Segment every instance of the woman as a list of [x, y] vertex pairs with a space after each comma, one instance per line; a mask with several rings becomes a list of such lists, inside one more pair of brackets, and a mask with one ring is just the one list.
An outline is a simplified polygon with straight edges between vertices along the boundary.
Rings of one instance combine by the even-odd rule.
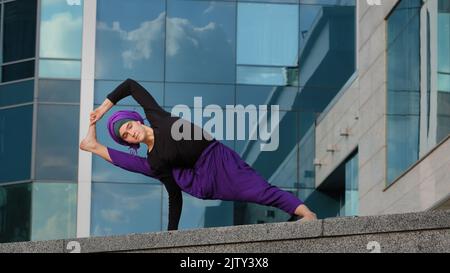
[[[81, 149], [98, 155], [117, 166], [130, 171], [140, 173], [158, 179], [164, 184], [169, 196], [169, 213], [168, 230], [177, 230], [182, 208], [182, 191], [201, 199], [211, 199], [252, 202], [264, 205], [276, 207], [285, 211], [292, 216], [296, 215], [302, 217], [302, 221], [316, 220], [316, 215], [312, 212], [294, 195], [269, 184], [234, 151], [208, 135], [199, 127], [177, 117], [172, 117], [170, 113], [161, 108], [147, 90], [134, 80], [127, 79], [113, 90], [101, 105], [91, 113], [90, 118], [91, 124], [87, 136], [80, 144]], [[97, 142], [95, 133], [95, 123], [116, 103], [130, 94], [143, 108], [151, 127], [145, 125], [142, 117], [134, 111], [118, 111], [111, 116], [108, 121], [108, 132], [117, 143], [127, 146], [136, 152], [141, 143], [147, 145], [147, 157], [145, 158], [112, 149], [104, 146]], [[184, 123], [180, 130], [190, 128], [191, 140], [185, 139], [175, 140], [172, 135], [172, 126], [176, 121]], [[202, 136], [199, 140], [193, 136]]]

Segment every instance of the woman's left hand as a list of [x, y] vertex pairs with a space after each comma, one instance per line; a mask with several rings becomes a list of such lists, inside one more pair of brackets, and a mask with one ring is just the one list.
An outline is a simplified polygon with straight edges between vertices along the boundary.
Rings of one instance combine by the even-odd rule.
[[103, 108], [102, 110], [102, 106], [100, 106], [90, 113], [90, 124], [92, 125], [96, 123], [96, 122], [102, 118], [106, 111]]
[[108, 99], [106, 99], [100, 106], [90, 113], [90, 124], [92, 125], [94, 124], [103, 117], [104, 114], [110, 109], [111, 109], [114, 104]]

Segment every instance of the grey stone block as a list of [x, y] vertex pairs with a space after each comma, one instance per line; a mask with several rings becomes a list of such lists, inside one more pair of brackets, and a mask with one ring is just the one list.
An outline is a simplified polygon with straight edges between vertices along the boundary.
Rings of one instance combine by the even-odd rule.
[[428, 253], [433, 252], [437, 253], [450, 252], [450, 229], [444, 230], [431, 230], [404, 232], [372, 234], [368, 235], [360, 235], [301, 239], [297, 239], [282, 241], [256, 242], [252, 243], [230, 244], [198, 246], [175, 248], [141, 250], [131, 252], [158, 253], [263, 253], [372, 253]]
[[7, 243], [0, 244], [0, 253], [64, 253], [64, 240], [54, 240], [52, 241], [45, 241], [29, 242]]
[[[367, 253], [377, 249], [381, 252], [450, 252], [450, 211], [432, 211], [427, 212], [379, 216], [335, 218], [304, 223], [294, 222], [238, 226], [150, 233], [146, 234], [132, 234], [124, 236], [97, 237], [39, 242], [29, 242], [5, 244], [0, 244], [0, 252], [6, 253], [77, 252], [122, 252], [197, 253], [211, 252], [228, 253], [266, 253], [345, 252], [354, 252]], [[372, 243], [375, 249], [369, 248]]]
[[234, 244], [250, 242], [281, 240], [297, 238], [312, 238], [322, 236], [322, 221], [319, 220], [305, 223], [293, 222], [238, 226], [176, 231], [150, 233], [146, 234], [132, 234], [124, 236], [98, 237], [68, 240], [65, 242], [76, 241], [80, 243], [81, 252], [123, 251], [131, 250], [148, 249], [178, 248], [180, 247], [225, 244]]
[[450, 227], [450, 211], [430, 211], [428, 212], [386, 215], [377, 216], [355, 217], [332, 218], [324, 220], [324, 236], [332, 236], [358, 234], [366, 234], [384, 232], [406, 231], [426, 229], [433, 229], [446, 228]]

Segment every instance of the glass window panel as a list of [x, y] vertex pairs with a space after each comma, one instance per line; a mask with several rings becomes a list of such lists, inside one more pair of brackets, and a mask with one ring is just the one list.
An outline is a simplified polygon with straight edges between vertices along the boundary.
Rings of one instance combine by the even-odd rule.
[[[93, 155], [93, 167], [92, 180], [98, 182], [109, 182], [138, 183], [147, 183], [151, 182], [160, 184], [161, 183], [157, 180], [144, 175], [127, 171], [120, 168], [110, 163], [98, 156]], [[115, 112], [121, 110], [133, 110], [138, 112], [142, 117], [146, 117], [141, 107], [128, 107], [116, 106], [107, 113], [105, 115], [102, 119], [97, 122], [96, 130], [97, 136], [97, 140], [102, 144], [120, 151], [129, 152], [129, 150], [124, 146], [117, 144], [110, 136], [107, 129], [107, 119]], [[142, 157], [146, 157], [146, 145], [142, 145], [138, 151], [138, 155]], [[144, 123], [148, 125], [148, 120]], [[94, 106], [98, 108], [98, 105]]]
[[24, 184], [20, 184], [5, 186], [0, 186], [0, 243], [26, 241], [30, 241], [31, 217], [31, 183], [26, 183]]
[[399, 116], [394, 115], [388, 116], [387, 131], [387, 175], [388, 183], [390, 183], [400, 175], [415, 162], [417, 161], [419, 149], [419, 136], [418, 132], [419, 124], [419, 116]]
[[306, 111], [310, 111], [319, 113], [322, 112], [338, 93], [340, 89], [335, 87], [326, 88], [316, 87], [301, 87], [299, 96], [294, 105], [294, 109], [300, 109]]
[[[113, 91], [116, 87], [122, 83], [122, 81], [110, 81], [97, 80], [95, 83], [95, 93], [94, 104], [102, 104], [107, 97], [108, 94]], [[163, 89], [163, 83], [152, 83], [140, 81], [139, 82], [144, 88], [148, 90], [155, 99], [159, 105], [163, 105], [164, 94]], [[131, 95], [128, 97], [123, 99], [116, 105], [140, 106]]]
[[[297, 132], [298, 128], [297, 113], [293, 112], [279, 111], [278, 114], [280, 120], [278, 132], [279, 140], [277, 149], [273, 151], [262, 151], [260, 143], [264, 143], [259, 136], [257, 140], [251, 140], [248, 134], [249, 130], [261, 130], [261, 126], [254, 124], [249, 129], [248, 120], [248, 115], [246, 115], [246, 127], [245, 140], [236, 140], [236, 150], [247, 163], [251, 166], [267, 180], [272, 184], [281, 187], [294, 187], [298, 181], [297, 176], [298, 133]], [[272, 130], [268, 129], [274, 133], [273, 138], [269, 141], [276, 145], [276, 128]], [[270, 110], [267, 120], [270, 129], [271, 123]], [[237, 135], [237, 123], [235, 123], [235, 138]]]
[[65, 180], [76, 181], [78, 173], [79, 130], [79, 106], [75, 105], [61, 105], [39, 104], [38, 109], [37, 122], [36, 169], [36, 178], [43, 180]]
[[93, 182], [92, 189], [91, 228], [91, 236], [102, 236], [117, 235], [133, 233], [143, 233], [161, 230], [161, 191], [162, 189], [160, 185], [139, 184], [94, 183]]
[[358, 154], [354, 155], [345, 165], [345, 193], [344, 216], [357, 216], [359, 213], [359, 194], [358, 190], [359, 186], [359, 175], [358, 158]]
[[299, 81], [298, 80], [298, 67], [290, 68], [283, 67], [245, 66], [237, 66], [237, 84], [253, 84], [264, 85], [287, 86], [297, 86]]
[[[450, 3], [447, 1], [440, 0], [440, 5], [442, 6], [439, 11], [438, 20], [438, 70], [441, 72], [450, 73]], [[447, 7], [444, 6], [446, 2]]]
[[96, 70], [95, 75], [96, 79], [106, 79], [111, 80], [124, 79], [129, 77], [139, 80], [163, 81], [164, 77], [164, 52], [165, 30], [165, 1], [161, 0], [131, 0], [126, 1], [120, 0], [98, 0], [97, 5], [96, 64]]
[[165, 89], [166, 95], [166, 99], [165, 106], [174, 106], [180, 104], [186, 105], [190, 107], [194, 107], [194, 97], [202, 97], [202, 102], [203, 108], [207, 106], [212, 104], [217, 105], [224, 107], [227, 105], [234, 105], [234, 99], [235, 87], [232, 85], [220, 85], [198, 84], [173, 84], [167, 83]]
[[438, 74], [438, 87], [439, 91], [446, 92], [450, 92], [450, 74]]
[[418, 10], [420, 9], [422, 0], [401, 0], [395, 8], [395, 12], [391, 14], [388, 20], [389, 22], [387, 28], [388, 45], [394, 43], [396, 39], [400, 34], [404, 32], [405, 27], [409, 27], [411, 23], [411, 20], [417, 20], [417, 18], [413, 18], [419, 16]]
[[76, 103], [80, 103], [80, 81], [64, 80], [48, 80], [40, 79], [39, 82], [38, 100], [45, 102], [53, 102]]
[[28, 104], [27, 106], [23, 106], [0, 110], [0, 161], [2, 165], [0, 175], [0, 182], [17, 181], [26, 180], [30, 179], [32, 138], [33, 106]]
[[356, 9], [355, 0], [351, 1], [325, 1], [311, 5], [300, 4], [300, 34], [299, 38], [300, 42], [299, 65], [300, 69], [299, 86], [316, 87], [332, 87], [341, 88], [347, 81], [355, 71], [356, 55]]
[[21, 62], [8, 65], [4, 65], [2, 68], [2, 82], [7, 82], [34, 77], [35, 67], [35, 61], [33, 60], [31, 61]]
[[388, 110], [389, 115], [420, 115], [420, 93], [417, 91], [399, 91], [397, 92], [389, 92], [388, 99], [389, 97]]
[[31, 102], [33, 101], [34, 93], [34, 80], [29, 80], [31, 81], [26, 81], [8, 84], [0, 85], [0, 107], [4, 106], [17, 104]]
[[249, 2], [265, 2], [282, 3], [295, 3], [293, 4], [300, 2], [298, 1], [303, 1], [301, 0], [238, 0], [236, 1]]
[[438, 112], [437, 113], [437, 143], [439, 143], [440, 142], [450, 134], [450, 92], [446, 91], [448, 92], [438, 92], [437, 105]]
[[39, 62], [39, 78], [60, 78], [79, 79], [81, 76], [81, 61], [57, 60], [49, 60], [41, 59]]
[[[300, 135], [299, 146], [299, 181], [299, 185], [302, 189], [306, 188], [310, 188], [315, 189], [315, 169], [314, 160], [316, 155], [315, 152], [315, 129], [314, 125], [310, 125], [309, 129]], [[300, 112], [300, 128], [307, 127], [302, 124], [307, 124], [310, 122], [301, 122], [308, 119], [311, 114], [308, 114]]]
[[68, 58], [81, 59], [82, 34], [83, 12], [83, 1], [80, 0], [80, 5], [70, 5], [67, 0], [41, 0], [41, 8], [40, 41], [40, 57], [49, 58]]
[[242, 85], [238, 85], [236, 91], [236, 104], [245, 106], [252, 105], [259, 107], [259, 105], [278, 105], [280, 110], [284, 110], [288, 111], [293, 109], [296, 100], [299, 96], [298, 89], [291, 87], [267, 86]]
[[35, 241], [63, 239], [76, 237], [77, 202], [77, 184], [63, 183], [40, 183], [33, 183], [32, 214], [32, 233], [31, 240]]
[[420, 39], [419, 35], [420, 31], [420, 1], [412, 0], [402, 0], [392, 13], [388, 19], [388, 29], [387, 76], [387, 86], [388, 90], [387, 101], [387, 184], [391, 183], [418, 159], [419, 145], [420, 85]]
[[3, 62], [8, 62], [35, 57], [36, 15], [37, 0], [18, 0], [10, 2], [4, 4], [4, 15], [3, 38]]
[[236, 4], [231, 2], [213, 1], [185, 1], [169, 0], [167, 10], [168, 14], [167, 23], [166, 64], [166, 80], [180, 82], [200, 82], [223, 83], [235, 83], [235, 38]]
[[248, 3], [238, 3], [237, 63], [243, 65], [249, 65], [298, 66], [298, 6], [294, 5], [260, 4]]
[[[234, 219], [234, 202], [229, 201], [211, 200], [202, 200], [191, 196], [183, 192], [183, 209], [179, 224], [179, 230], [202, 228], [213, 227], [232, 226]], [[162, 213], [162, 229], [167, 231], [168, 221], [168, 196], [167, 191], [163, 190]]]

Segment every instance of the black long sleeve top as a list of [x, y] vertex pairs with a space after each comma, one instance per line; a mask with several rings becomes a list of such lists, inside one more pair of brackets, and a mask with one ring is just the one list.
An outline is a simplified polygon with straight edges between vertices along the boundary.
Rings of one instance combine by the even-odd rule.
[[[113, 104], [130, 95], [143, 107], [146, 117], [150, 123], [154, 133], [154, 145], [151, 151], [147, 151], [147, 159], [150, 166], [155, 175], [164, 185], [168, 193], [169, 199], [169, 213], [168, 230], [177, 230], [181, 215], [183, 202], [181, 189], [176, 182], [172, 174], [172, 168], [193, 168], [197, 160], [203, 151], [207, 147], [216, 140], [207, 134], [199, 127], [184, 120], [180, 120], [186, 125], [181, 129], [191, 128], [191, 140], [186, 139], [176, 140], [172, 137], [171, 131], [173, 123], [181, 119], [178, 117], [172, 117], [170, 113], [164, 110], [147, 90], [137, 82], [131, 79], [127, 79], [116, 87], [107, 97]], [[194, 135], [201, 135], [201, 140], [194, 140]]]

